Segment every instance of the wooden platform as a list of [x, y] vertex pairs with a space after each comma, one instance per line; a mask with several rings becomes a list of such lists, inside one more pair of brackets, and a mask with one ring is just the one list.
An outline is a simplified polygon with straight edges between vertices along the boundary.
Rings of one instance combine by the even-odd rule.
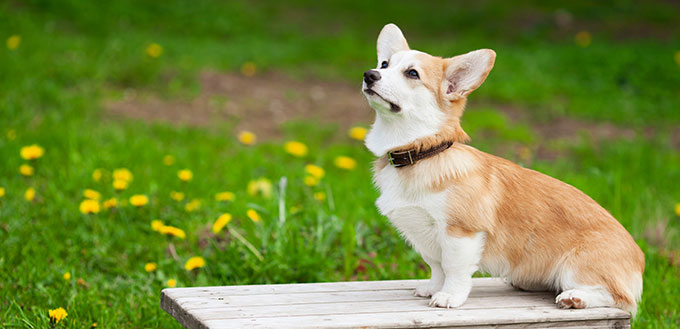
[[607, 328], [630, 328], [630, 315], [626, 312], [612, 308], [600, 308], [577, 310], [562, 310], [555, 307], [553, 293], [534, 293], [515, 290], [496, 278], [476, 278], [470, 297], [462, 307], [455, 309], [428, 308], [428, 299], [412, 296], [413, 290], [422, 280], [319, 283], [181, 288], [163, 289], [161, 297], [161, 307], [187, 328], [242, 328], [246, 327], [269, 328], [353, 328], [357, 327], [380, 328], [543, 328], [550, 327]]

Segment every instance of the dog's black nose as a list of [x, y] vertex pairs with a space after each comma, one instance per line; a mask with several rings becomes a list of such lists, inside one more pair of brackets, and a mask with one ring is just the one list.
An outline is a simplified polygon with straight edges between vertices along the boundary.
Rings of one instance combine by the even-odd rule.
[[381, 76], [379, 72], [375, 70], [369, 70], [364, 72], [364, 81], [369, 85], [373, 84], [376, 80], [377, 81], [381, 79]]

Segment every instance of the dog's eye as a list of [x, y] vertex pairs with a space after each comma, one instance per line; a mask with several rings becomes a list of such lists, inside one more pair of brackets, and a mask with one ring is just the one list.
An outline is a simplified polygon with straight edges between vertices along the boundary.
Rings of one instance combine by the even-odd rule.
[[387, 61], [383, 61], [381, 64], [381, 69], [387, 68], [388, 67], [388, 63]]
[[419, 75], [417, 71], [415, 69], [411, 69], [405, 72], [407, 77], [414, 79], [419, 79]]

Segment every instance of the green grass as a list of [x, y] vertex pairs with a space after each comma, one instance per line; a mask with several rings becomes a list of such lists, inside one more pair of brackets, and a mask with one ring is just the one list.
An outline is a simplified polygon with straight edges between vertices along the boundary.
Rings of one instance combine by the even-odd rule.
[[[108, 118], [102, 110], [103, 101], [129, 87], [177, 98], [186, 98], [201, 92], [196, 77], [201, 68], [235, 71], [246, 61], [254, 61], [260, 70], [279, 70], [295, 77], [314, 76], [356, 83], [365, 69], [374, 65], [375, 37], [383, 24], [392, 20], [402, 27], [414, 48], [449, 56], [484, 46], [498, 51], [497, 66], [483, 87], [471, 97], [471, 105], [463, 122], [476, 147], [504, 156], [573, 184], [602, 204], [632, 233], [646, 254], [645, 290], [635, 326], [676, 328], [680, 323], [680, 270], [669, 262], [668, 254], [680, 247], [678, 218], [672, 208], [680, 199], [680, 153], [670, 144], [671, 132], [680, 122], [680, 66], [673, 61], [680, 35], [673, 23], [680, 10], [667, 2], [651, 2], [643, 6], [622, 1], [599, 5], [576, 2], [564, 8], [574, 16], [572, 27], [559, 28], [553, 23], [557, 4], [522, 2], [511, 7], [500, 2], [484, 2], [474, 5], [454, 3], [415, 6], [406, 2], [330, 2], [322, 5], [305, 1], [287, 3], [118, 1], [98, 3], [73, 1], [16, 1], [0, 3], [0, 40], [19, 33], [23, 39], [17, 51], [0, 48], [0, 185], [7, 193], [0, 201], [0, 322], [5, 327], [49, 327], [47, 310], [63, 306], [70, 315], [58, 327], [83, 328], [95, 322], [104, 328], [179, 327], [176, 321], [159, 308], [159, 292], [172, 277], [182, 286], [326, 281], [353, 279], [402, 279], [428, 276], [428, 268], [372, 205], [378, 195], [371, 183], [370, 164], [373, 158], [360, 142], [350, 140], [344, 131], [312, 122], [286, 124], [284, 140], [297, 139], [309, 145], [309, 155], [300, 159], [285, 153], [280, 140], [266, 141], [250, 148], [237, 142], [230, 122], [220, 123], [204, 128], [181, 127]], [[534, 122], [564, 116], [623, 124], [640, 132], [633, 139], [593, 140], [586, 136], [562, 141], [547, 141], [527, 123], [515, 123], [496, 110], [501, 104], [523, 109]], [[122, 201], [137, 193], [150, 196], [150, 204], [140, 208], [123, 206], [94, 215], [81, 215], [78, 208], [86, 187]], [[29, 178], [18, 174], [20, 147], [36, 143], [46, 149], [44, 157], [35, 161], [36, 174]], [[263, 261], [230, 233], [211, 234], [213, 220], [226, 211], [235, 217], [227, 226], [241, 234], [262, 254]], [[245, 191], [249, 181], [263, 176], [274, 183], [273, 197], [251, 196]], [[129, 168], [135, 176], [127, 190], [113, 191], [110, 174], [114, 168]], [[188, 234], [185, 240], [163, 236], [150, 229], [153, 218], [181, 228]], [[321, 165], [327, 172], [318, 187], [303, 185], [305, 163]], [[645, 231], [660, 221], [668, 221], [664, 246], [645, 239]], [[544, 146], [559, 155], [553, 160], [518, 155], [516, 145], [532, 151]], [[356, 158], [358, 167], [349, 171], [335, 167], [332, 160], [340, 154]], [[204, 256], [208, 265], [191, 273], [184, 270], [184, 261], [193, 256]], [[285, 222], [279, 222], [280, 178], [287, 177]], [[593, 43], [584, 49], [573, 42], [575, 32], [590, 30]], [[158, 60], [147, 57], [143, 50], [152, 41], [163, 45], [164, 53]], [[649, 36], [620, 38], [621, 30], [633, 25], [647, 32]], [[233, 191], [237, 199], [228, 203], [214, 201], [215, 192]], [[195, 179], [185, 184], [176, 177], [178, 169], [191, 168]], [[203, 201], [200, 210], [185, 212], [184, 204], [191, 199]], [[257, 210], [263, 220], [256, 224], [246, 217], [247, 208]], [[169, 198], [170, 191], [183, 191], [188, 198], [180, 203]], [[31, 186], [37, 191], [34, 202], [24, 201], [23, 192]], [[100, 183], [92, 180], [92, 172], [101, 167], [105, 173]], [[143, 270], [146, 262], [156, 262], [159, 268], [150, 274]], [[166, 167], [161, 160], [170, 153], [177, 161]], [[327, 199], [319, 202], [312, 197], [317, 192], [326, 192]], [[170, 243], [176, 249], [178, 260], [167, 254]]]

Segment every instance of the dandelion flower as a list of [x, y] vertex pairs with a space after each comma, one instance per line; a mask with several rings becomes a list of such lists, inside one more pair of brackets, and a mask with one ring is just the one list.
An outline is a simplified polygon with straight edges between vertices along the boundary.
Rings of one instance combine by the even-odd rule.
[[575, 43], [579, 46], [584, 48], [590, 45], [592, 41], [592, 37], [590, 33], [587, 31], [579, 31], [575, 36]]
[[364, 140], [367, 133], [367, 129], [363, 127], [360, 127], [356, 126], [358, 127], [353, 127], [348, 131], [348, 135], [352, 138], [356, 140], [362, 141]]
[[131, 205], [139, 207], [146, 205], [149, 201], [149, 198], [145, 195], [134, 195], [130, 197], [129, 201]]
[[241, 68], [241, 72], [244, 76], [248, 77], [252, 77], [256, 74], [257, 68], [255, 63], [251, 61], [248, 61], [243, 64]]
[[113, 177], [114, 181], [117, 180], [121, 180], [129, 183], [133, 180], [133, 176], [131, 172], [126, 168], [118, 168], [113, 171]]
[[127, 189], [128, 185], [129, 185], [128, 181], [119, 179], [115, 180], [114, 179], [113, 184], [112, 184], [115, 190], [119, 191]]
[[163, 47], [156, 43], [152, 43], [147, 46], [147, 47], [145, 51], [148, 56], [153, 58], [157, 58], [161, 56], [163, 52]]
[[351, 170], [355, 168], [356, 166], [356, 162], [353, 158], [345, 156], [339, 156], [335, 158], [334, 163], [337, 167], [342, 169]]
[[206, 263], [203, 257], [197, 256], [193, 257], [191, 257], [185, 264], [185, 270], [190, 271], [194, 269], [204, 267]]
[[19, 46], [21, 42], [21, 36], [17, 35], [11, 35], [6, 41], [6, 45], [9, 50], [12, 51], [16, 50]]
[[98, 192], [94, 190], [90, 189], [85, 189], [83, 192], [83, 196], [87, 199], [95, 200], [99, 200], [101, 198], [101, 194]]
[[68, 280], [67, 281], [71, 279], [71, 273], [69, 272], [65, 272], [63, 275], [64, 280]]
[[146, 272], [151, 272], [157, 269], [157, 264], [152, 262], [145, 264], [144, 268]]
[[19, 169], [19, 172], [24, 176], [28, 177], [33, 175], [35, 170], [34, 169], [33, 167], [27, 164], [22, 164]]
[[186, 234], [183, 230], [176, 227], [163, 225], [159, 229], [159, 233], [176, 237], [181, 239], [185, 239], [186, 238]]
[[163, 158], [163, 164], [167, 166], [170, 166], [174, 164], [175, 162], [175, 157], [171, 155], [165, 155]]
[[233, 192], [225, 191], [226, 192], [221, 192], [216, 194], [215, 196], [215, 200], [218, 201], [232, 201], [235, 199], [235, 195]]
[[115, 198], [111, 198], [104, 201], [103, 204], [104, 209], [108, 209], [112, 208], [117, 207], [118, 203], [118, 200], [114, 197]]
[[252, 196], [259, 194], [266, 198], [270, 198], [272, 193], [272, 183], [267, 179], [262, 177], [256, 180], [253, 180], [248, 183], [247, 190], [248, 194]]
[[5, 196], [5, 192], [6, 192], [4, 187], [0, 187], [0, 198], [4, 197]]
[[162, 221], [160, 220], [152, 220], [151, 222], [151, 226], [152, 230], [160, 232], [160, 230], [164, 225]]
[[95, 182], [99, 182], [101, 180], [102, 174], [102, 169], [95, 169], [92, 174], [92, 177]]
[[185, 197], [184, 193], [175, 191], [171, 191], [170, 194], [170, 198], [174, 200], [179, 202], [183, 200]]
[[176, 286], [177, 283], [175, 279], [169, 279], [167, 282], [167, 286], [171, 288], [177, 287]]
[[193, 174], [191, 170], [187, 169], [183, 169], [178, 171], [177, 175], [179, 179], [185, 182], [192, 180], [193, 176]]
[[304, 179], [304, 184], [308, 186], [314, 186], [318, 185], [319, 181], [316, 177], [312, 176], [306, 176]]
[[36, 144], [32, 144], [34, 145], [25, 146], [21, 148], [20, 153], [21, 157], [25, 160], [34, 160], [39, 158], [43, 156], [44, 152], [44, 149], [38, 145]]
[[86, 199], [81, 202], [79, 208], [81, 213], [86, 214], [95, 214], [99, 212], [100, 210], [100, 205], [98, 201], [96, 200], [90, 199]]
[[246, 145], [253, 145], [256, 143], [257, 139], [256, 135], [253, 132], [249, 131], [241, 131], [238, 135], [237, 137], [240, 142]]
[[201, 204], [200, 200], [194, 199], [193, 199], [185, 205], [185, 211], [190, 212], [200, 209]]
[[24, 196], [25, 200], [29, 201], [29, 202], [34, 200], [35, 196], [36, 193], [34, 188], [28, 188], [25, 192]]
[[317, 192], [312, 196], [318, 201], [324, 201], [326, 198], [326, 194], [323, 192]]
[[51, 310], [50, 309], [48, 313], [50, 318], [54, 323], [58, 323], [62, 320], [67, 317], [68, 313], [61, 307], [59, 307], [59, 308]]
[[675, 206], [675, 212], [677, 216], [680, 216], [680, 203], [677, 203]]
[[284, 144], [284, 148], [286, 152], [297, 157], [303, 157], [308, 154], [308, 149], [306, 145], [305, 144], [298, 141], [289, 141]]
[[261, 221], [261, 217], [260, 216], [256, 211], [252, 209], [248, 209], [246, 215], [247, 213], [247, 217], [251, 219], [253, 222], [257, 222]]
[[232, 218], [231, 214], [226, 213], [221, 215], [220, 215], [213, 225], [212, 228], [213, 233], [217, 233], [221, 231], [231, 220]]
[[312, 176], [318, 179], [320, 179], [324, 177], [325, 173], [324, 169], [318, 166], [311, 164], [309, 164], [305, 166], [305, 171]]

